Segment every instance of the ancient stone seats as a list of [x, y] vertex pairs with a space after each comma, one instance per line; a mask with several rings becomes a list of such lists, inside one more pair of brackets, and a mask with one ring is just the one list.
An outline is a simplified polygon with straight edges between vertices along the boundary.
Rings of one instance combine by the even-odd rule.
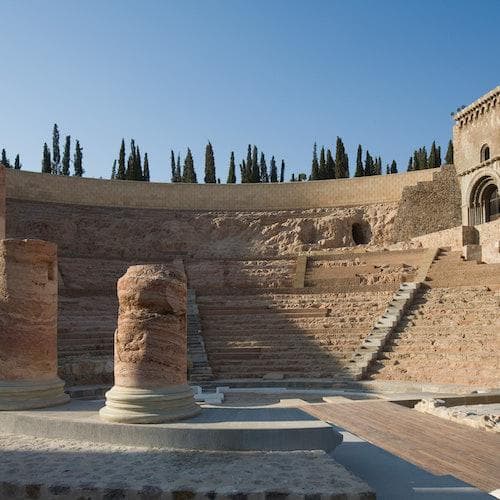
[[460, 261], [460, 252], [443, 252], [428, 273], [428, 280], [394, 334], [392, 342], [387, 345], [383, 356], [375, 367], [372, 378], [383, 380], [398, 380], [496, 387], [500, 382], [500, 359], [498, 352], [500, 326], [499, 315], [500, 265]]

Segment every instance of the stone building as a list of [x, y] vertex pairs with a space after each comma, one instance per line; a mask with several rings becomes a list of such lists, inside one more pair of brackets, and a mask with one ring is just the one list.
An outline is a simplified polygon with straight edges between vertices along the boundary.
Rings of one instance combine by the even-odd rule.
[[462, 199], [462, 224], [472, 226], [496, 220], [500, 217], [500, 200], [499, 196], [500, 176], [500, 85], [455, 114], [454, 118], [456, 122], [453, 130], [454, 160], [455, 167], [460, 180]]

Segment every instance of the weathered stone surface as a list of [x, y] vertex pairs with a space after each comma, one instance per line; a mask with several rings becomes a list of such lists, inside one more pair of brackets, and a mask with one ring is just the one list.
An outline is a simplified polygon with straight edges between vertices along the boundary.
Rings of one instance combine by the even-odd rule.
[[163, 387], [187, 383], [187, 348], [186, 311], [187, 297], [186, 278], [182, 267], [178, 265], [131, 266], [127, 272], [118, 282], [119, 313], [118, 326], [115, 335], [115, 384], [121, 386], [143, 388]]
[[187, 297], [186, 277], [181, 261], [176, 261], [169, 265], [162, 264], [131, 266], [118, 282], [119, 315], [115, 338], [115, 385], [106, 395], [106, 407], [100, 411], [102, 418], [116, 422], [139, 423], [154, 423], [190, 417], [199, 412], [199, 407], [195, 404], [192, 392], [187, 384], [187, 338], [186, 319]]
[[0, 409], [11, 409], [47, 406], [64, 402], [69, 398], [63, 393], [63, 382], [57, 378], [57, 265], [56, 246], [48, 242], [37, 240], [17, 240], [0, 240]]
[[295, 210], [223, 211], [198, 211], [84, 206], [24, 201], [7, 198], [7, 210], [9, 219], [8, 232], [10, 237], [28, 236], [57, 242], [60, 255], [66, 257], [76, 257], [133, 260], [139, 255], [144, 259], [164, 261], [173, 255], [185, 253], [192, 257], [244, 258], [262, 256], [270, 257], [292, 255], [298, 252], [354, 246], [352, 231], [353, 224], [359, 224], [371, 233], [370, 244], [384, 244], [390, 241], [397, 208], [397, 203], [377, 204], [354, 207]]
[[6, 181], [5, 168], [0, 163], [0, 239], [4, 239], [6, 236]]
[[48, 242], [37, 240], [21, 240], [9, 239], [0, 241], [0, 322], [1, 326], [0, 345], [0, 380], [53, 379], [57, 374], [57, 275], [56, 246]]
[[453, 165], [446, 165], [434, 173], [432, 181], [421, 182], [414, 186], [408, 186], [404, 188], [395, 218], [393, 229], [393, 242], [408, 240], [415, 237], [433, 232], [455, 227], [462, 223], [460, 185]]

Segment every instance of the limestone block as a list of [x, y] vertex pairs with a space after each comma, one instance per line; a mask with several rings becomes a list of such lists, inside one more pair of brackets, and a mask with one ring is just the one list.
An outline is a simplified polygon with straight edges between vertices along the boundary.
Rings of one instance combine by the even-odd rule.
[[130, 267], [118, 283], [119, 315], [115, 338], [115, 385], [106, 395], [106, 405], [100, 412], [102, 418], [116, 422], [139, 423], [156, 423], [190, 417], [198, 413], [199, 409], [194, 400], [192, 391], [187, 383], [187, 341], [186, 318], [187, 297], [186, 278], [181, 262], [170, 265], [157, 264]]
[[62, 392], [64, 384], [57, 376], [57, 249], [55, 244], [39, 240], [27, 240], [8, 239], [0, 241], [0, 410], [35, 408], [54, 405], [65, 402], [70, 398]]
[[462, 252], [463, 256], [466, 261], [481, 261], [482, 259], [482, 246], [477, 244], [467, 244], [469, 245], [464, 245], [463, 248]]

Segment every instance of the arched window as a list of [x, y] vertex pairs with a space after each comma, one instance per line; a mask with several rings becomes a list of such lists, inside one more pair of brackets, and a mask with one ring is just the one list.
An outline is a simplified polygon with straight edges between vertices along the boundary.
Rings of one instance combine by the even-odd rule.
[[497, 186], [493, 178], [489, 176], [484, 176], [477, 181], [471, 193], [469, 204], [469, 225], [475, 225], [480, 224], [498, 219], [500, 216], [500, 200]]
[[480, 158], [481, 163], [490, 159], [490, 149], [488, 145], [486, 144], [484, 144], [481, 149]]

